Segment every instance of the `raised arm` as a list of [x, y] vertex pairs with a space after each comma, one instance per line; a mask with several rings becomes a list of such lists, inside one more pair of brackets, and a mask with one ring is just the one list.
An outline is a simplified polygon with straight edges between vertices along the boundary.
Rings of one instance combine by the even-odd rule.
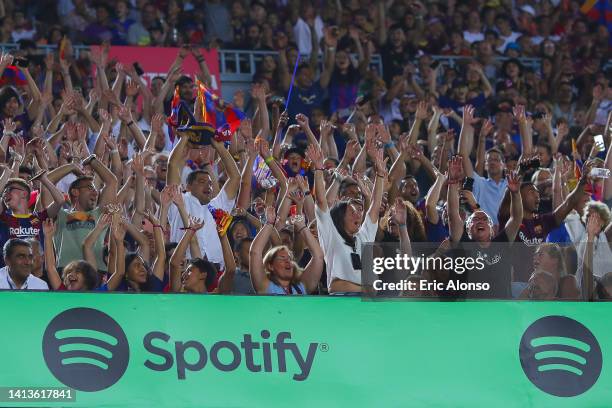
[[229, 199], [232, 200], [236, 198], [240, 184], [241, 176], [236, 164], [233, 158], [222, 142], [218, 142], [213, 139], [211, 143], [213, 147], [217, 152], [220, 157], [227, 176], [227, 180], [224, 185], [223, 188]]
[[438, 224], [439, 218], [439, 214], [437, 210], [437, 204], [439, 200], [441, 191], [447, 176], [437, 171], [435, 181], [429, 190], [426, 197], [425, 201], [426, 215], [427, 219], [430, 223], [434, 225]]
[[83, 259], [90, 263], [96, 270], [103, 265], [97, 265], [97, 263], [94, 248], [96, 242], [101, 234], [106, 231], [107, 227], [111, 224], [112, 214], [108, 213], [103, 213], [100, 217], [96, 222], [95, 227], [87, 235], [84, 240], [82, 245], [83, 255]]
[[470, 154], [473, 148], [473, 143], [474, 129], [473, 124], [475, 123], [474, 112], [475, 111], [474, 107], [470, 105], [465, 105], [463, 112], [463, 121], [459, 138], [459, 154], [463, 157], [462, 163], [464, 171], [466, 177], [473, 177], [473, 168], [470, 157]]
[[219, 279], [218, 290], [219, 294], [228, 294], [232, 292], [233, 286], [233, 282], [236, 269], [236, 264], [232, 249], [228, 238], [226, 234], [220, 234], [220, 238], [224, 262], [225, 267], [224, 272]]
[[325, 212], [328, 210], [328, 206], [326, 196], [325, 182], [323, 172], [324, 172], [323, 163], [323, 157], [321, 149], [318, 144], [309, 144], [306, 151], [306, 156], [311, 162], [311, 166], [314, 166], [314, 187], [315, 201], [316, 205], [321, 211]]
[[42, 225], [44, 236], [44, 261], [49, 285], [53, 290], [57, 290], [61, 286], [62, 282], [56, 267], [56, 262], [53, 239], [56, 229], [54, 222], [49, 218], [47, 218]]
[[335, 62], [336, 46], [337, 48], [338, 39], [334, 36], [331, 28], [326, 28], [324, 35], [324, 41], [325, 45], [324, 54], [323, 69], [321, 73], [320, 80], [320, 86], [325, 89], [329, 85], [334, 68]]
[[383, 159], [384, 156], [383, 149], [377, 148], [375, 144], [371, 144], [366, 147], [368, 155], [374, 163], [376, 174], [374, 189], [372, 195], [372, 201], [368, 213], [371, 223], [377, 223], [379, 218], [380, 208], [381, 208], [384, 186], [386, 180], [388, 175], [387, 168], [387, 164], [388, 158]]
[[164, 239], [162, 228], [159, 219], [150, 212], [146, 212], [145, 217], [153, 224], [154, 240], [155, 244], [156, 258], [153, 264], [152, 270], [154, 275], [161, 281], [163, 281], [164, 275], [166, 255]]
[[303, 238], [304, 241], [311, 254], [311, 259], [305, 268], [300, 278], [300, 280], [304, 285], [308, 293], [311, 293], [317, 289], [324, 266], [324, 255], [317, 239], [312, 234], [306, 224], [303, 216], [300, 211], [296, 217], [291, 220], [292, 222], [296, 239]]
[[553, 216], [554, 214], [556, 224], [559, 225], [564, 221], [567, 216], [575, 207], [585, 193], [585, 187], [588, 181], [589, 181], [590, 173], [593, 163], [592, 162], [588, 162], [583, 165], [581, 178], [579, 180], [577, 184], [572, 191], [563, 201], [560, 206], [559, 206], [553, 210]]
[[520, 189], [521, 180], [517, 172], [512, 172], [507, 175], [507, 183], [509, 191], [510, 191], [511, 203], [510, 217], [506, 223], [505, 228], [506, 233], [509, 242], [514, 242], [515, 239], [523, 219], [523, 208]]
[[478, 144], [476, 155], [476, 161], [475, 165], [477, 174], [484, 175], [484, 165], [486, 153], [486, 139], [487, 137], [493, 129], [492, 122], [487, 118], [482, 125], [479, 133]]
[[61, 208], [65, 202], [65, 199], [63, 194], [48, 178], [46, 169], [44, 170], [32, 179], [32, 181], [39, 179], [43, 187], [47, 189], [50, 193], [53, 199], [53, 203], [46, 208], [48, 214], [50, 218], [55, 218]]
[[463, 165], [461, 161], [466, 160], [460, 154], [451, 158], [448, 164], [448, 182], [447, 205], [447, 209], [449, 221], [449, 235], [452, 242], [455, 243], [459, 243], [464, 232], [464, 223], [460, 217], [459, 206], [460, 184], [463, 180], [462, 169]]
[[533, 143], [531, 131], [531, 128], [525, 114], [525, 107], [522, 105], [518, 105], [513, 108], [513, 113], [519, 127], [519, 131], [521, 142], [521, 152], [524, 156], [526, 154], [530, 154], [533, 150]]
[[188, 137], [181, 137], [178, 143], [174, 147], [170, 154], [168, 162], [167, 172], [167, 176], [166, 185], [180, 185], [181, 183], [180, 173], [185, 163], [185, 153], [188, 141]]
[[98, 201], [98, 206], [104, 206], [116, 200], [118, 183], [117, 178], [95, 155], [91, 155], [81, 163], [85, 165], [89, 164], [97, 175], [103, 180], [103, 184]]
[[404, 202], [401, 198], [397, 198], [394, 206], [391, 213], [393, 219], [398, 226], [399, 230], [399, 239], [400, 249], [401, 253], [410, 256], [412, 255], [411, 243], [407, 228], [407, 208]]
[[250, 263], [249, 264], [251, 277], [254, 288], [258, 294], [265, 294], [269, 284], [269, 280], [267, 276], [263, 262], [263, 251], [268, 242], [270, 236], [274, 229], [273, 225], [274, 225], [276, 218], [275, 208], [269, 205], [266, 209], [266, 223], [258, 233], [252, 243], [249, 252]]
[[188, 227], [184, 228], [184, 233], [175, 249], [173, 254], [170, 259], [170, 281], [171, 291], [175, 292], [179, 292], [182, 286], [181, 277], [183, 271], [182, 267], [187, 248], [199, 229], [201, 229], [204, 225], [203, 221], [197, 218], [191, 217], [189, 221]]

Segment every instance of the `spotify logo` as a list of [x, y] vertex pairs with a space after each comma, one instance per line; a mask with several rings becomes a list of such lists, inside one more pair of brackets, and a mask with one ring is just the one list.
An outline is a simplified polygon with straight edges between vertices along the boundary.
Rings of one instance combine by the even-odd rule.
[[526, 375], [535, 386], [546, 393], [561, 397], [571, 397], [579, 395], [587, 391], [595, 384], [602, 370], [602, 353], [597, 340], [588, 328], [577, 321], [563, 316], [547, 316], [536, 321], [529, 326], [521, 338], [519, 353], [521, 365]]
[[89, 308], [73, 308], [59, 314], [48, 324], [43, 337], [43, 353], [45, 361], [49, 369], [58, 380], [67, 386], [80, 391], [99, 391], [110, 387], [120, 379], [126, 370], [129, 360], [129, 346], [125, 334], [116, 321], [106, 314], [97, 310]]

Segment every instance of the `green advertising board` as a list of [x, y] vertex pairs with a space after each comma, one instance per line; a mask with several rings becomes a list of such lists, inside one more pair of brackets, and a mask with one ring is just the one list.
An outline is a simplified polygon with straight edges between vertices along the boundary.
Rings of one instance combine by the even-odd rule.
[[[44, 293], [1, 292], [0, 297], [4, 325], [0, 345], [3, 351], [0, 373], [0, 406], [129, 407], [312, 407], [321, 406], [394, 407], [424, 406], [517, 407], [612, 406], [612, 373], [608, 353], [612, 340], [609, 304], [561, 302], [470, 302], [366, 301], [356, 298], [328, 297], [266, 297]], [[64, 388], [64, 395], [49, 391]]]

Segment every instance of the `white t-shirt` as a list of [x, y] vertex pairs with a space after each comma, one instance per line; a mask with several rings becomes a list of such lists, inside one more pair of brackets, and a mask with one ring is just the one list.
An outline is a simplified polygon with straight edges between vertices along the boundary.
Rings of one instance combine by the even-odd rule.
[[484, 35], [482, 32], [472, 33], [468, 31], [464, 31], [463, 34], [464, 40], [471, 44], [472, 43], [478, 41], [483, 41], [484, 39]]
[[[327, 281], [328, 289], [334, 279], [342, 279], [360, 285], [361, 283], [361, 270], [354, 270], [351, 259], [352, 248], [346, 244], [334, 224], [329, 209], [324, 212], [317, 206], [315, 209], [319, 241], [322, 248], [327, 269]], [[374, 242], [377, 230], [377, 224], [372, 222], [367, 214], [364, 221], [355, 238], [355, 251], [361, 258], [361, 246], [365, 243]]]
[[[586, 246], [587, 238], [586, 228], [582, 222], [578, 213], [574, 211], [565, 218], [565, 226], [570, 237], [576, 249], [577, 257], [577, 264], [576, 279], [580, 287], [582, 282], [584, 254]], [[607, 273], [612, 271], [612, 253], [605, 232], [601, 232], [595, 239], [593, 245], [593, 275], [596, 277], [601, 277]]]
[[[196, 234], [199, 245], [203, 255], [212, 263], [224, 264], [223, 259], [223, 255], [220, 240], [218, 236], [215, 220], [209, 208], [221, 209], [229, 213], [233, 208], [235, 204], [235, 199], [229, 199], [224, 189], [221, 190], [218, 195], [210, 201], [209, 205], [202, 205], [198, 199], [188, 192], [183, 194], [187, 214], [204, 220], [204, 226]], [[172, 204], [169, 209], [168, 215], [170, 228], [170, 240], [178, 243], [185, 232], [179, 228], [185, 228], [176, 205]], [[191, 256], [188, 249], [187, 256]]]
[[22, 290], [49, 290], [47, 283], [43, 280], [34, 276], [35, 275], [30, 274], [21, 288], [17, 289], [17, 286], [11, 278], [8, 273], [8, 268], [9, 267], [5, 266], [0, 269], [0, 289]]

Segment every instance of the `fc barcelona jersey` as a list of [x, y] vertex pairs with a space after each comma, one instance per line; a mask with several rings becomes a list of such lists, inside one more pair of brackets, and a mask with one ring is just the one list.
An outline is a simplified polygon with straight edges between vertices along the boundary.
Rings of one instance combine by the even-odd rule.
[[[13, 214], [9, 209], [5, 209], [3, 213], [0, 216], [0, 244], [3, 246], [10, 238], [22, 238], [20, 239], [36, 238], [43, 246], [44, 242], [42, 224], [48, 217], [46, 209], [40, 212], [34, 212], [29, 214], [17, 215]], [[4, 261], [3, 257], [0, 257], [0, 265], [4, 267]]]

